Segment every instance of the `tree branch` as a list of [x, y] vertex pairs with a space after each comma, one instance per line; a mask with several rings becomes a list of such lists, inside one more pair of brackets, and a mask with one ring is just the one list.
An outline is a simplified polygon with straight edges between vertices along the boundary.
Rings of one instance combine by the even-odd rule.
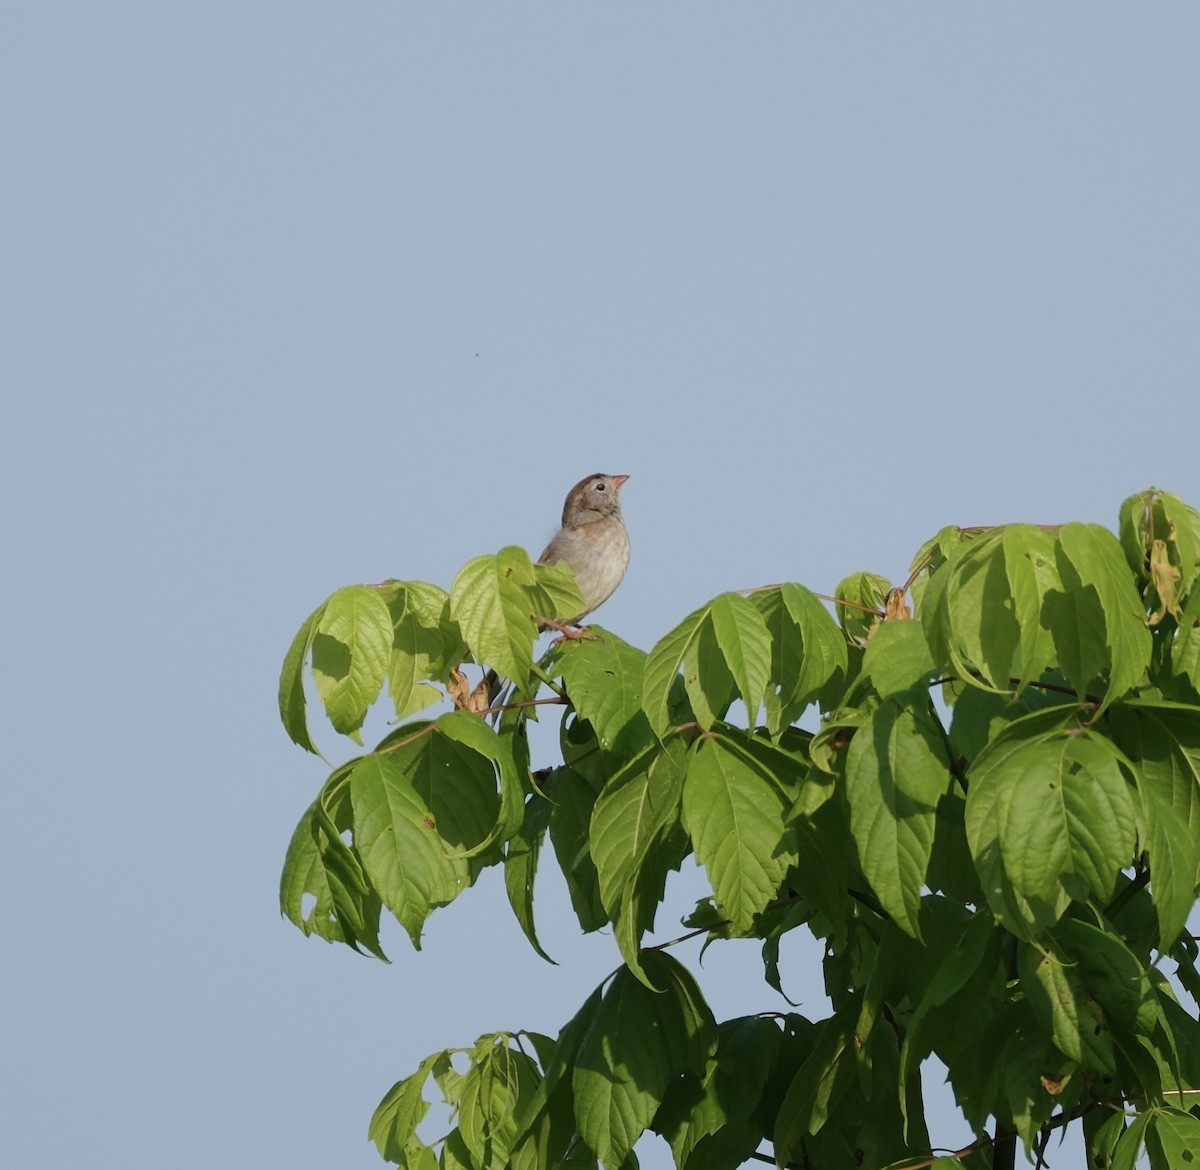
[[544, 705], [567, 705], [569, 701], [566, 697], [557, 695], [547, 698], [520, 700], [505, 704], [500, 704], [482, 709], [478, 714], [483, 715], [503, 712], [512, 709], [518, 709]]
[[1104, 912], [1105, 918], [1110, 918], [1117, 913], [1143, 888], [1149, 883], [1151, 876], [1149, 866], [1142, 866], [1124, 888], [1119, 891], [1105, 908]]

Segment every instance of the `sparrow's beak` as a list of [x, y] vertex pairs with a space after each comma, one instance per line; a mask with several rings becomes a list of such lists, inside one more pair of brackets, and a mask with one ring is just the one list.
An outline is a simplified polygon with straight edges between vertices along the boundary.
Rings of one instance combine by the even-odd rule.
[[625, 482], [629, 479], [629, 475], [618, 475], [612, 477], [614, 485], [618, 490], [622, 487]]

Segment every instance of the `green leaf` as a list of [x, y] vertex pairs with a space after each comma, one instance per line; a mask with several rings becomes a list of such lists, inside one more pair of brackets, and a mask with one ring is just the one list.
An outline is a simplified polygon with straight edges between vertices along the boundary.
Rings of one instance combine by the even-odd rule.
[[488, 1170], [503, 1170], [510, 1165], [510, 1155], [519, 1135], [518, 1117], [535, 1095], [541, 1076], [530, 1057], [509, 1045], [507, 1036], [483, 1037], [474, 1050], [472, 1065], [464, 1080], [458, 1103], [459, 1130], [475, 1164]]
[[934, 846], [926, 876], [926, 883], [931, 890], [939, 891], [958, 902], [979, 905], [984, 901], [978, 875], [967, 844], [965, 829], [965, 796], [956, 787], [944, 794], [938, 802]]
[[1028, 1149], [1033, 1147], [1043, 1126], [1048, 1122], [1058, 1099], [1047, 1092], [1040, 1080], [1048, 1068], [1052, 1070], [1063, 1065], [1063, 1059], [1046, 1033], [1050, 1030], [1032, 1018], [1028, 1004], [1021, 1003], [1014, 1019], [1008, 1021], [1002, 1016], [993, 1018], [1006, 1025], [995, 1037], [996, 1045], [985, 1057], [993, 1067], [990, 1092], [998, 1096], [997, 1106], [1003, 1111], [1006, 1105], [1013, 1127]]
[[542, 1078], [532, 1096], [525, 1101], [516, 1119], [516, 1141], [527, 1135], [546, 1111], [559, 1086], [569, 1083], [569, 1076], [575, 1069], [580, 1045], [589, 1033], [600, 1006], [603, 995], [603, 987], [597, 987], [575, 1015], [561, 1030], [548, 1061], [544, 1056], [540, 1057], [543, 1070]]
[[1174, 642], [1170, 649], [1170, 671], [1173, 676], [1182, 676], [1188, 679], [1194, 689], [1200, 690], [1200, 625], [1200, 587], [1193, 587], [1179, 619], [1179, 628]]
[[1014, 524], [998, 528], [968, 543], [939, 575], [937, 586], [926, 600], [935, 606], [923, 611], [932, 652], [941, 661], [943, 655], [958, 676], [970, 684], [1001, 693], [1010, 693], [1015, 683], [1018, 690], [1043, 673], [1054, 657], [1052, 639], [1040, 622], [1043, 596], [1061, 585], [1054, 565], [1055, 539], [1050, 533], [1030, 525]]
[[891, 583], [886, 577], [865, 572], [857, 572], [841, 581], [835, 590], [837, 619], [847, 638], [860, 644], [865, 644], [873, 628], [881, 621]]
[[929, 722], [895, 700], [886, 700], [852, 739], [846, 756], [845, 773], [851, 831], [857, 846], [860, 866], [881, 904], [907, 934], [920, 938], [918, 916], [921, 891], [933, 845], [938, 800], [948, 787], [950, 778], [943, 739]]
[[[1189, 593], [1198, 573], [1197, 557], [1200, 553], [1200, 514], [1175, 495], [1154, 488], [1132, 496], [1122, 504], [1120, 515], [1120, 541], [1128, 563], [1147, 593], [1154, 595], [1153, 605], [1162, 612], [1179, 616], [1179, 599]], [[1155, 565], [1156, 549], [1161, 549], [1162, 559], [1159, 566]]]
[[[510, 1156], [511, 1170], [542, 1170], [546, 1167], [576, 1165], [596, 1170], [595, 1158], [581, 1146], [576, 1137], [572, 1094], [569, 1079], [557, 1076], [550, 1091], [542, 1097], [546, 1077], [541, 1076], [533, 1097], [538, 1103], [530, 1124], [525, 1124], [530, 1104], [524, 1105], [517, 1119], [518, 1134]], [[527, 1032], [522, 1035], [531, 1042], [543, 1071], [551, 1069], [556, 1061], [558, 1043], [538, 1033]]]
[[932, 659], [939, 673], [950, 673], [955, 669], [951, 654], [952, 631], [948, 599], [949, 585], [953, 574], [950, 566], [943, 565], [923, 575], [914, 584], [914, 596], [918, 595], [916, 585], [924, 583], [920, 591], [916, 614], [928, 642]]
[[[1030, 688], [1017, 697], [987, 691], [974, 687], [963, 687], [954, 704], [950, 735], [952, 749], [967, 762], [974, 760], [991, 740], [997, 737], [1004, 727], [1035, 712], [1050, 707], [1066, 708], [1075, 706], [1073, 697], [1053, 691]], [[1062, 710], [1064, 718], [1070, 712]]]
[[1083, 1121], [1084, 1134], [1086, 1142], [1087, 1167], [1107, 1168], [1112, 1164], [1117, 1144], [1125, 1130], [1125, 1117], [1122, 1111], [1111, 1111], [1102, 1120], [1094, 1110], [1090, 1116], [1085, 1114]]
[[998, 919], [1020, 937], [1032, 938], [1059, 918], [1072, 897], [1091, 893], [1104, 901], [1113, 894], [1120, 869], [1131, 861], [1134, 842], [1134, 810], [1129, 787], [1113, 750], [1101, 737], [1072, 725], [1074, 720], [1053, 709], [1019, 719], [999, 734], [970, 767], [965, 825], [968, 839], [984, 889]]
[[1139, 790], [1142, 813], [1146, 827], [1145, 846], [1149, 856], [1152, 881], [1151, 894], [1159, 926], [1158, 937], [1160, 949], [1168, 949], [1184, 928], [1196, 900], [1197, 880], [1195, 875], [1200, 859], [1200, 840], [1178, 815], [1161, 790], [1157, 780], [1143, 777]]
[[597, 794], [582, 774], [572, 768], [555, 769], [551, 792], [550, 835], [556, 858], [566, 880], [572, 905], [583, 931], [592, 932], [611, 921], [600, 896], [599, 880], [591, 852], [589, 829]]
[[1103, 900], [1113, 895], [1119, 870], [1131, 861], [1134, 843], [1134, 812], [1128, 785], [1116, 759], [1099, 737], [1086, 734], [1046, 742], [1022, 756], [1023, 773], [1015, 782], [1011, 800], [999, 827], [1001, 846], [1012, 882], [1025, 897], [1050, 897], [1065, 874], [1081, 876], [1087, 889]]
[[493, 732], [484, 721], [466, 711], [444, 713], [434, 724], [432, 735], [399, 748], [397, 753], [413, 762], [413, 784], [435, 818], [437, 831], [452, 861], [472, 857], [488, 841], [518, 829], [523, 813], [523, 795], [510, 750], [511, 735]]
[[825, 787], [824, 775], [815, 777], [807, 751], [811, 739], [805, 733], [789, 728], [777, 740], [768, 738], [761, 731], [749, 732], [726, 725], [717, 733], [725, 748], [746, 758], [778, 792], [781, 798], [792, 810], [795, 815], [808, 815], [826, 801], [832, 793], [813, 794], [806, 791], [810, 786]]
[[[1161, 1026], [1158, 1030], [1162, 1048], [1171, 1054], [1172, 1063], [1178, 1065], [1178, 1081], [1192, 1088], [1200, 1086], [1200, 1021], [1176, 1000], [1173, 990], [1151, 970], [1151, 975], [1157, 983], [1156, 990]], [[1189, 938], [1176, 945], [1171, 955], [1179, 964], [1176, 977], [1182, 985], [1184, 981], [1183, 971], [1194, 961], [1196, 950], [1195, 940]], [[1190, 995], [1195, 984], [1194, 978], [1188, 988]]]
[[1055, 660], [1053, 640], [1049, 632], [1041, 623], [1040, 616], [1045, 595], [1061, 583], [1055, 560], [1055, 539], [1049, 532], [1029, 525], [1006, 525], [1002, 531], [1002, 543], [1011, 607], [1019, 632], [1014, 668], [1019, 692], [1045, 672]]
[[940, 958], [959, 942], [970, 916], [962, 907], [946, 898], [930, 894], [923, 897], [920, 908], [920, 941], [904, 933], [894, 922], [884, 921], [875, 933], [878, 943], [863, 995], [862, 1007], [855, 1028], [855, 1046], [860, 1069], [870, 1069], [875, 1053], [882, 1053], [889, 1063], [895, 1062], [894, 1084], [899, 1072], [900, 1043], [891, 1048], [892, 1032], [884, 1045], [868, 1047], [867, 1040], [878, 1041], [874, 1026], [886, 1015], [885, 1005], [912, 1004], [922, 995], [937, 970]]
[[[906, 1086], [924, 1058], [932, 1049], [933, 1045], [927, 1034], [926, 1020], [962, 990], [980, 968], [990, 949], [994, 949], [997, 933], [991, 916], [985, 909], [979, 911], [965, 926], [955, 947], [945, 955], [932, 978], [926, 982], [925, 989], [905, 1031], [900, 1055], [898, 1085]], [[910, 1124], [907, 1093], [900, 1092], [900, 1102], [904, 1117], [906, 1136]]]
[[909, 620], [889, 620], [876, 627], [867, 645], [863, 660], [862, 677], [868, 680], [880, 698], [886, 698], [926, 683], [937, 673], [920, 623]]
[[590, 723], [602, 750], [628, 758], [647, 746], [652, 738], [649, 725], [642, 707], [643, 680], [648, 655], [606, 631], [592, 625], [589, 630], [593, 639], [564, 643], [559, 650], [558, 666], [576, 712]]
[[[1091, 701], [1103, 688], [1103, 678], [1110, 664], [1104, 615], [1095, 594], [1079, 589], [1051, 590], [1044, 599], [1043, 619], [1053, 638], [1062, 671], [1082, 702]], [[1067, 580], [1072, 580], [1068, 565]]]
[[280, 884], [281, 912], [307, 935], [315, 934], [331, 942], [341, 942], [387, 961], [378, 941], [381, 901], [367, 879], [359, 854], [343, 840], [341, 834], [352, 829], [352, 813], [347, 780], [354, 763], [334, 771], [320, 794], [303, 816], [289, 844]]
[[1195, 708], [1142, 701], [1115, 704], [1109, 711], [1114, 740], [1137, 769], [1137, 788], [1144, 828], [1142, 845], [1149, 855], [1152, 879], [1151, 893], [1159, 925], [1160, 946], [1167, 949], [1183, 929], [1193, 905], [1200, 876], [1200, 713]]
[[361, 743], [359, 732], [369, 708], [382, 691], [392, 643], [392, 624], [386, 603], [377, 589], [359, 585], [342, 589], [329, 598], [318, 620], [312, 640], [312, 669], [317, 688], [332, 724], [337, 731]]
[[505, 887], [510, 905], [527, 939], [536, 952], [548, 962], [555, 962], [540, 945], [535, 928], [533, 903], [534, 885], [542, 843], [549, 824], [552, 806], [550, 801], [534, 793], [526, 802], [524, 820], [518, 833], [509, 840], [504, 862]]
[[1151, 490], [1137, 493], [1123, 501], [1119, 511], [1119, 540], [1131, 570], [1144, 580], [1148, 580], [1147, 569], [1150, 545], [1153, 537], [1149, 530], [1151, 519], [1151, 503], [1155, 492]]
[[1152, 1032], [1158, 1020], [1156, 1003], [1148, 974], [1139, 960], [1111, 928], [1103, 929], [1092, 922], [1066, 917], [1055, 926], [1051, 936], [1066, 961], [1075, 968], [1112, 1025], [1131, 1034]]
[[1091, 994], [1077, 966], [1050, 950], [1041, 951], [1027, 943], [1021, 943], [1018, 952], [1018, 967], [1022, 986], [1035, 1012], [1049, 1030], [1055, 1045], [1063, 1054], [1087, 1070], [1110, 1076], [1115, 1073], [1114, 1054], [1109, 1024], [1101, 1006]]
[[568, 622], [575, 622], [585, 610], [585, 603], [574, 574], [566, 561], [558, 561], [551, 565], [537, 563], [533, 565], [533, 580], [530, 590], [535, 616], [542, 618], [553, 618]]
[[682, 805], [685, 826], [691, 836], [698, 862], [705, 867], [721, 912], [731, 920], [735, 931], [748, 932], [754, 919], [777, 894], [790, 866], [796, 863], [797, 844], [794, 833], [784, 825], [788, 802], [766, 773], [751, 760], [729, 749], [719, 737], [703, 737], [688, 762]]
[[983, 684], [994, 690], [1007, 691], [1011, 689], [1010, 679], [1021, 639], [1021, 627], [1015, 614], [1007, 570], [1003, 530], [999, 529], [974, 542], [951, 566], [945, 599], [951, 631], [950, 642], [951, 660], [963, 681]]
[[423, 922], [434, 907], [449, 903], [474, 880], [477, 865], [471, 859], [481, 846], [501, 835], [497, 827], [510, 823], [500, 815], [504, 807], [497, 789], [497, 766], [504, 772], [504, 744], [475, 716], [462, 711], [444, 715], [435, 723], [402, 727], [382, 742], [376, 753], [355, 763], [350, 780], [355, 840], [372, 884], [418, 946]]
[[[330, 941], [347, 941], [335, 910], [329, 876], [323, 859], [316, 815], [317, 802], [315, 800], [305, 812], [295, 829], [287, 850], [280, 883], [280, 912], [307, 935], [315, 934]], [[305, 910], [306, 896], [313, 899], [312, 905]]]
[[963, 542], [970, 538], [958, 525], [949, 525], [942, 528], [935, 536], [924, 542], [912, 559], [909, 565], [909, 574], [928, 568], [935, 568], [946, 561]]
[[627, 969], [618, 970], [593, 1017], [575, 1060], [572, 1078], [578, 1132], [608, 1170], [617, 1170], [653, 1118], [670, 1083], [683, 1072], [701, 1075], [716, 1042], [716, 1025], [689, 973], [666, 954], [652, 953], [643, 957], [646, 968], [661, 992], [651, 991]]
[[623, 895], [649, 857], [653, 848], [668, 830], [679, 822], [683, 775], [678, 762], [684, 748], [676, 740], [670, 749], [654, 747], [643, 751], [611, 779], [596, 802], [592, 815], [590, 837], [592, 857], [598, 873], [601, 898], [610, 915], [615, 918], [620, 910]]
[[1153, 1118], [1153, 1114], [1146, 1111], [1132, 1120], [1116, 1144], [1109, 1166], [1109, 1170], [1135, 1170], [1145, 1142], [1146, 1132]]
[[1150, 1142], [1156, 1142], [1161, 1148], [1164, 1160], [1162, 1166], [1171, 1170], [1185, 1170], [1190, 1167], [1200, 1166], [1200, 1119], [1191, 1113], [1168, 1107], [1155, 1112], [1152, 1125]]
[[449, 617], [449, 596], [438, 587], [424, 582], [394, 582], [386, 598], [393, 625], [392, 651], [387, 670], [387, 682], [397, 719], [402, 719], [444, 698], [443, 692], [431, 684], [431, 680], [445, 681], [448, 671], [459, 662], [465, 649], [457, 629]]
[[478, 1170], [460, 1128], [455, 1127], [446, 1136], [443, 1142], [440, 1156], [437, 1162], [438, 1170]]
[[[688, 1077], [679, 1078], [668, 1091], [654, 1121], [654, 1128], [669, 1140], [677, 1166], [736, 1168], [755, 1151], [762, 1137], [760, 1125], [748, 1121], [758, 1105], [780, 1047], [781, 1032], [774, 1020], [760, 1017], [745, 1017], [720, 1024], [716, 1054], [699, 1080]], [[720, 1145], [707, 1139], [721, 1137]]]
[[1063, 669], [1081, 695], [1099, 687], [1104, 690], [1100, 710], [1142, 682], [1150, 662], [1152, 638], [1146, 624], [1143, 604], [1115, 536], [1099, 526], [1074, 523], [1060, 529], [1057, 562], [1065, 591], [1048, 593], [1043, 618], [1049, 624]]
[[646, 663], [641, 701], [654, 733], [660, 736], [676, 721], [683, 718], [677, 680], [682, 669], [684, 689], [694, 712], [694, 720], [707, 729], [724, 716], [730, 705], [740, 695], [754, 719], [761, 704], [771, 672], [771, 638], [757, 606], [738, 594], [723, 594], [689, 616], [655, 646]]
[[830, 801], [811, 813], [795, 818], [793, 829], [797, 836], [799, 857], [796, 869], [790, 880], [807, 905], [825, 917], [830, 933], [842, 930], [849, 916], [850, 898], [848, 891], [854, 869], [854, 845], [849, 833], [848, 814], [840, 801]]
[[655, 844], [620, 897], [620, 904], [613, 916], [613, 934], [626, 965], [649, 988], [657, 990], [642, 963], [642, 937], [654, 928], [654, 920], [665, 894], [668, 871], [678, 870], [688, 850], [688, 836], [677, 822]]
[[463, 1050], [445, 1050], [437, 1057], [432, 1070], [432, 1074], [445, 1102], [453, 1108], [457, 1106], [465, 1079], [465, 1073], [460, 1073], [452, 1063], [452, 1056], [461, 1055]]
[[877, 706], [872, 700], [861, 707], [840, 709], [830, 715], [809, 743], [809, 756], [814, 768], [831, 776], [839, 776], [843, 769], [843, 755], [858, 730], [867, 724]]
[[[439, 823], [439, 834], [455, 848], [456, 857], [474, 858], [498, 841], [505, 841], [518, 831], [524, 818], [524, 792], [521, 772], [512, 756], [514, 747], [527, 754], [527, 742], [510, 727], [496, 733], [481, 719], [462, 711], [444, 714], [435, 725], [434, 738], [428, 746], [431, 755], [425, 796]], [[437, 736], [447, 741], [444, 752], [438, 753]], [[500, 777], [500, 801], [496, 801], [496, 776]]]
[[724, 716], [737, 696], [737, 684], [719, 644], [711, 621], [707, 616], [695, 642], [690, 648], [685, 662], [684, 687], [698, 723], [705, 729], [709, 729]]
[[762, 615], [771, 638], [770, 680], [778, 689], [778, 707], [773, 709], [768, 723], [774, 736], [794, 722], [826, 686], [848, 671], [847, 641], [826, 608], [808, 589], [793, 583], [756, 591], [748, 597]]
[[307, 725], [303, 675], [304, 665], [309, 653], [313, 636], [325, 610], [324, 602], [304, 622], [295, 636], [284, 660], [279, 681], [278, 696], [279, 711], [285, 730], [292, 741], [313, 754], [319, 754], [312, 742]]
[[1155, 532], [1155, 536], [1166, 541], [1172, 548], [1172, 560], [1180, 566], [1182, 573], [1181, 585], [1184, 592], [1189, 591], [1192, 583], [1200, 577], [1200, 512], [1175, 494], [1165, 491], [1157, 491], [1157, 497], [1166, 520], [1165, 533], [1161, 525]]
[[414, 760], [395, 755], [363, 757], [351, 772], [351, 793], [354, 810], [354, 837], [367, 874], [384, 903], [403, 925], [415, 947], [420, 947], [421, 927], [445, 888], [444, 847], [436, 831], [436, 823], [423, 799], [417, 794], [410, 771]]
[[534, 568], [525, 550], [510, 545], [494, 555], [476, 557], [463, 566], [455, 578], [450, 595], [450, 611], [476, 661], [489, 664], [501, 675], [512, 679], [523, 689], [529, 685], [532, 662], [532, 649], [537, 633], [532, 617], [533, 607], [528, 590], [534, 583]]
[[748, 722], [755, 723], [771, 670], [771, 638], [760, 612], [750, 600], [736, 593], [723, 593], [710, 603], [708, 619], [716, 639], [716, 643], [735, 682], [738, 693], [747, 710]]
[[424, 1086], [434, 1065], [443, 1054], [435, 1053], [425, 1058], [415, 1073], [395, 1084], [384, 1097], [375, 1111], [371, 1120], [368, 1133], [369, 1139], [374, 1142], [382, 1159], [402, 1167], [423, 1167], [423, 1152], [429, 1148], [416, 1137], [416, 1127], [425, 1116], [429, 1107], [423, 1096]]
[[781, 1165], [793, 1160], [805, 1138], [820, 1131], [852, 1078], [854, 1070], [853, 1052], [848, 1050], [853, 1029], [842, 1017], [836, 1016], [819, 1023], [812, 1048], [789, 1084], [778, 1112], [774, 1134], [774, 1151], [777, 1163]]
[[694, 648], [707, 621], [708, 606], [705, 605], [691, 614], [657, 643], [646, 661], [642, 693], [642, 704], [653, 731], [662, 736], [673, 723], [673, 699], [676, 689], [676, 680], [687, 659], [696, 652]]

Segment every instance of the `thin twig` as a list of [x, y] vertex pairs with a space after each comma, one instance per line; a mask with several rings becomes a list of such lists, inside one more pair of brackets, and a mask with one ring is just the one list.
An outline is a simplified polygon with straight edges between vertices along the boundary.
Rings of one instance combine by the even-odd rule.
[[521, 700], [505, 704], [500, 704], [483, 709], [477, 713], [481, 716], [496, 713], [501, 713], [508, 710], [525, 708], [543, 705], [565, 705], [570, 701], [564, 696], [556, 696], [546, 698]]
[[929, 714], [933, 719], [942, 738], [947, 757], [948, 767], [952, 777], [957, 781], [964, 794], [968, 791], [969, 784], [966, 776], [965, 763], [965, 758], [957, 753], [952, 743], [948, 732], [941, 720], [932, 697], [928, 696], [928, 703]]
[[1105, 918], [1110, 918], [1117, 913], [1144, 887], [1149, 883], [1151, 875], [1149, 867], [1141, 867], [1128, 884], [1119, 891], [1105, 908], [1104, 913]]
[[[836, 605], [855, 609], [881, 617], [885, 616], [883, 612], [876, 608], [842, 598], [813, 591], [808, 591], [818, 599]], [[735, 590], [731, 591], [745, 595], [781, 588], [783, 583], [768, 584]]]
[[399, 740], [375, 749], [373, 754], [380, 755], [396, 751], [429, 734], [437, 727], [436, 721], [431, 721], [415, 732]]
[[699, 928], [677, 937], [660, 943], [647, 946], [639, 949], [646, 952], [661, 951], [686, 942], [701, 935], [708, 934], [722, 926], [729, 925], [730, 920], [715, 921], [711, 926]]
[[[1065, 695], [1079, 699], [1079, 692], [1073, 688], [1037, 680], [1029, 680], [1023, 685], [1032, 688]], [[930, 680], [929, 687], [964, 681], [956, 676], [944, 676]], [[1098, 697], [1086, 694], [1081, 697], [1084, 703], [1093, 706], [1098, 706], [1102, 700]], [[1021, 679], [1010, 677], [1009, 682], [1014, 689], [1013, 694], [1021, 685]], [[978, 674], [976, 677], [983, 678]]]
[[[727, 918], [715, 921], [707, 927], [699, 928], [670, 940], [640, 948], [645, 951], [660, 951], [681, 944], [699, 936], [732, 924], [732, 920]], [[773, 900], [764, 907], [763, 913], [787, 907], [802, 900], [801, 895], [794, 893], [785, 897]]]

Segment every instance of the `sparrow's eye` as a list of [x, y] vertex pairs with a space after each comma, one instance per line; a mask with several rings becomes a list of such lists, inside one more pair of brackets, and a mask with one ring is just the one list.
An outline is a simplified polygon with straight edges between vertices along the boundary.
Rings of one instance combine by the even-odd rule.
[[602, 492], [606, 490], [606, 484], [602, 481], [597, 481], [595, 485], [595, 490]]

